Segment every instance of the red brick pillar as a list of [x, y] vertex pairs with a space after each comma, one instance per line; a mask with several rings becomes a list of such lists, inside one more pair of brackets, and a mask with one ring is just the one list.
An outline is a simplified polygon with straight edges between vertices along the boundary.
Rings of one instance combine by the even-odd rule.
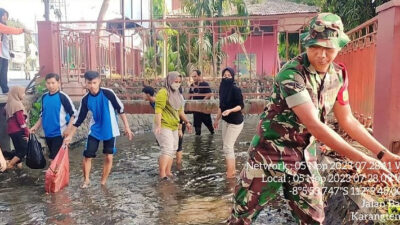
[[88, 66], [89, 70], [95, 71], [99, 71], [99, 69], [97, 63], [97, 52], [99, 49], [98, 41], [98, 37], [92, 34], [87, 34], [85, 38], [86, 41], [88, 45], [88, 54], [87, 54], [89, 57], [89, 64]]
[[51, 72], [57, 73], [61, 75], [60, 59], [59, 40], [59, 27], [58, 23], [53, 22], [49, 21], [38, 21], [38, 31], [39, 53], [39, 61], [40, 67], [44, 66], [41, 76], [45, 76], [47, 74]]
[[377, 8], [378, 16], [377, 46], [376, 65], [375, 97], [374, 114], [374, 135], [382, 144], [396, 153], [400, 151], [400, 146], [396, 142], [400, 140], [400, 0], [393, 0], [384, 4]]
[[122, 75], [123, 73], [123, 61], [122, 63], [123, 57], [123, 53], [122, 44], [120, 43], [115, 43], [116, 57], [116, 73], [117, 73]]

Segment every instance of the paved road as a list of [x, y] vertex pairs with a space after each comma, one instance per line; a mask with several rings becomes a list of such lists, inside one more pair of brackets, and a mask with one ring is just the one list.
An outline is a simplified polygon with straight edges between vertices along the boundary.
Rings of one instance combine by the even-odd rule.
[[11, 79], [8, 83], [8, 85], [9, 87], [14, 86], [21, 86], [25, 87], [29, 84], [30, 80], [20, 79]]
[[[10, 81], [9, 79], [8, 85], [9, 87], [16, 86], [21, 86], [25, 87], [29, 84], [30, 80], [20, 79], [11, 79]], [[1, 88], [0, 90], [0, 104], [3, 103], [5, 103], [7, 101], [7, 97], [1, 93]]]

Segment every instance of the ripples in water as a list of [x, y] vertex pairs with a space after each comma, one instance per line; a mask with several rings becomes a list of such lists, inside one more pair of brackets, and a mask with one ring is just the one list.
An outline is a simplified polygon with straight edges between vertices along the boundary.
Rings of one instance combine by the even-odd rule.
[[[49, 194], [44, 193], [44, 171], [27, 169], [10, 171], [0, 175], [0, 224], [97, 224], [206, 224], [218, 224], [226, 220], [230, 213], [232, 205], [232, 194], [236, 180], [225, 180], [225, 165], [221, 149], [222, 143], [220, 132], [214, 136], [208, 135], [206, 130], [202, 136], [188, 135], [184, 136], [183, 169], [178, 172], [174, 167], [175, 175], [174, 180], [160, 182], [158, 176], [158, 161], [159, 149], [152, 134], [137, 135], [133, 142], [128, 142], [123, 138], [118, 138], [118, 152], [114, 159], [114, 166], [106, 188], [99, 184], [102, 166], [101, 147], [98, 152], [98, 157], [92, 162], [91, 185], [88, 189], [79, 189], [82, 180], [81, 167], [83, 144], [73, 147], [70, 151], [70, 185], [59, 193]], [[293, 220], [289, 215], [288, 207], [279, 196], [273, 204], [265, 209], [255, 224], [294, 224]], [[241, 169], [247, 157], [248, 142], [254, 132], [254, 124], [246, 125], [236, 144], [237, 162], [237, 168]]]

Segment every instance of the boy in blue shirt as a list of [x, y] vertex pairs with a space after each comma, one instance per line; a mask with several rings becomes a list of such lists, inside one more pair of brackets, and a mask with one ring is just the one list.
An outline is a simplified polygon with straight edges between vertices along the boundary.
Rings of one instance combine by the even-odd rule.
[[83, 153], [83, 169], [84, 181], [80, 188], [87, 188], [91, 182], [89, 178], [91, 167], [91, 159], [96, 157], [96, 154], [100, 141], [103, 141], [103, 152], [104, 156], [103, 172], [101, 180], [101, 185], [105, 185], [108, 177], [112, 168], [113, 156], [116, 152], [115, 141], [116, 143], [116, 137], [120, 135], [117, 120], [118, 122], [117, 113], [118, 113], [123, 121], [125, 133], [131, 141], [134, 135], [130, 128], [125, 114], [124, 113], [124, 106], [120, 100], [111, 89], [100, 87], [101, 80], [98, 72], [94, 71], [88, 71], [84, 74], [86, 86], [89, 92], [83, 97], [74, 123], [71, 129], [69, 136], [65, 138], [64, 143], [69, 144], [76, 130], [86, 118], [88, 111], [91, 111], [92, 115], [89, 134], [87, 141], [86, 148]]
[[42, 125], [45, 136], [46, 142], [49, 149], [49, 157], [52, 161], [55, 158], [58, 152], [62, 145], [64, 137], [68, 136], [68, 131], [72, 126], [74, 118], [76, 111], [72, 101], [69, 96], [60, 90], [60, 76], [54, 73], [50, 73], [45, 76], [46, 86], [49, 91], [42, 95], [41, 100], [41, 112], [39, 120], [36, 123], [30, 130], [31, 133], [35, 133], [40, 126]]

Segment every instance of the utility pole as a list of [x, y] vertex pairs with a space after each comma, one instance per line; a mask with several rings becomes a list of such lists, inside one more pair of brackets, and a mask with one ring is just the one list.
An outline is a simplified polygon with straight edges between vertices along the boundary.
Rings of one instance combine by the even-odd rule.
[[[219, 19], [217, 22], [218, 29], [217, 42], [218, 40], [217, 49], [218, 56], [222, 55], [221, 54], [221, 45], [219, 41], [220, 41], [221, 37], [222, 30], [221, 27], [221, 22]], [[216, 73], [214, 75], [218, 77], [219, 72], [220, 74], [221, 66], [221, 59], [220, 57], [217, 57], [217, 64]], [[219, 0], [218, 3], [218, 13], [217, 17], [222, 17], [222, 0]]]
[[122, 72], [122, 77], [124, 78], [126, 74], [126, 57], [125, 40], [125, 31], [126, 27], [125, 16], [125, 0], [121, 0], [121, 6], [122, 12], [121, 10], [123, 20], [122, 41], [122, 69], [121, 74]]
[[50, 19], [50, 15], [49, 17], [50, 11], [50, 3], [49, 1], [51, 0], [43, 0], [45, 9], [45, 11], [44, 15], [45, 21], [49, 21]]
[[150, 46], [153, 47], [153, 0], [150, 0], [150, 8], [149, 6], [150, 10]]
[[166, 21], [166, 12], [167, 14], [166, 7], [166, 0], [164, 0], [163, 17], [163, 24], [164, 28], [163, 37], [163, 65], [162, 69], [163, 77], [165, 78], [167, 75], [167, 55], [168, 57], [167, 51], [168, 53], [167, 44], [167, 34], [166, 30], [167, 26]]

